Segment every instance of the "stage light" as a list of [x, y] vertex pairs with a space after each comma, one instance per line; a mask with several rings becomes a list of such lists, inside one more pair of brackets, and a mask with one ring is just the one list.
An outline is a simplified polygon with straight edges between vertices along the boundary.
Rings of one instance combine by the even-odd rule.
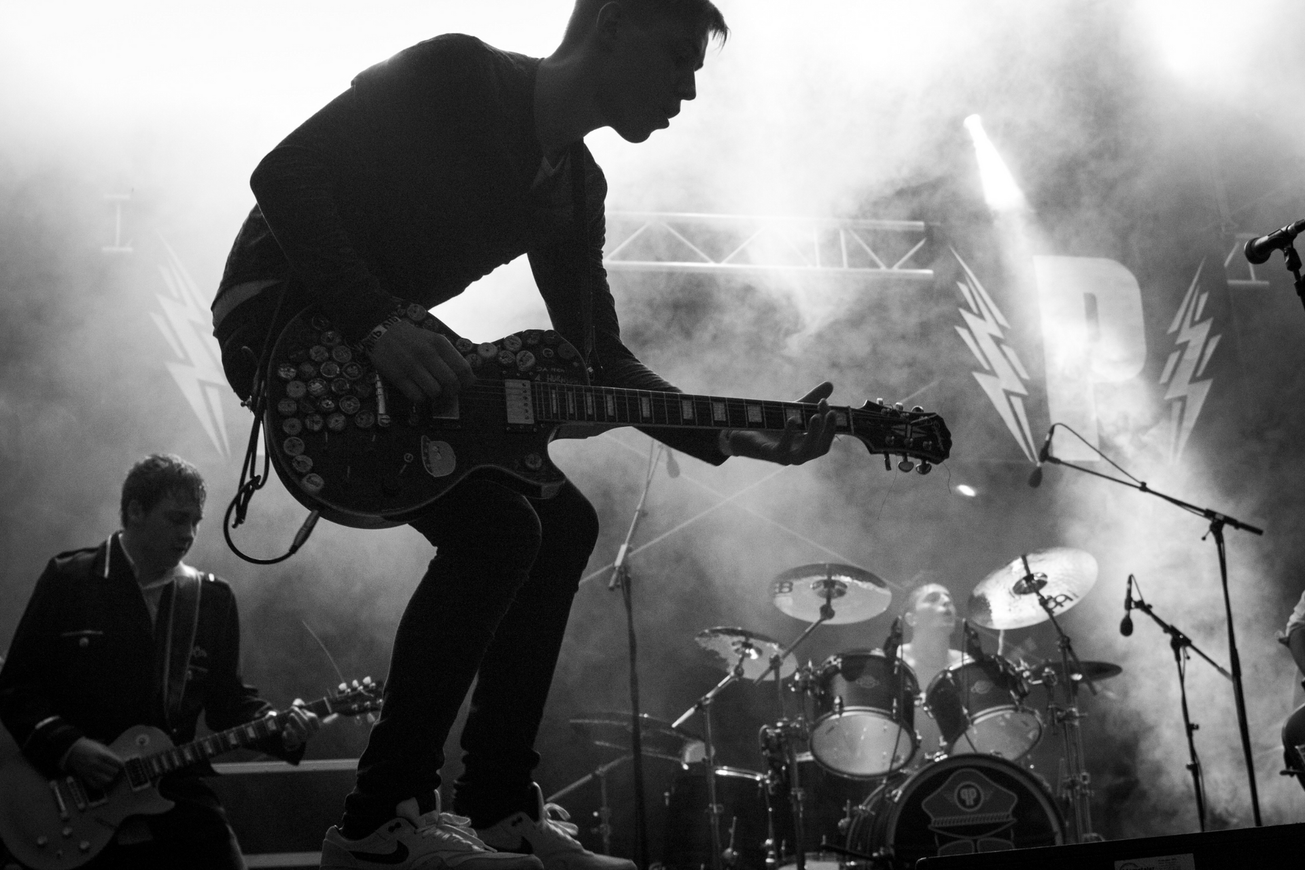
[[967, 117], [963, 122], [973, 141], [985, 200], [989, 207], [997, 212], [1027, 211], [1028, 205], [1023, 193], [1006, 164], [987, 135], [979, 115], [975, 114]]

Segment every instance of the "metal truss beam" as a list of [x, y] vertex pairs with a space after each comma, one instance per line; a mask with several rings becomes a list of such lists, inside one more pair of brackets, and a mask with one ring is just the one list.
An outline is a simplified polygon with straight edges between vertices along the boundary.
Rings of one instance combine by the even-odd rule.
[[608, 271], [698, 273], [715, 275], [776, 273], [930, 283], [935, 273], [917, 262], [930, 236], [925, 222], [885, 220], [848, 220], [683, 213], [610, 212], [607, 216], [607, 243], [603, 262]]
[[[1269, 281], [1256, 275], [1255, 265], [1249, 263], [1243, 254], [1245, 242], [1257, 236], [1250, 233], [1234, 233], [1232, 247], [1224, 261], [1225, 272], [1227, 276], [1227, 282], [1230, 288], [1243, 289], [1267, 289], [1270, 285]], [[1235, 273], [1246, 277], [1234, 277]], [[1232, 266], [1236, 262], [1236, 271]]]

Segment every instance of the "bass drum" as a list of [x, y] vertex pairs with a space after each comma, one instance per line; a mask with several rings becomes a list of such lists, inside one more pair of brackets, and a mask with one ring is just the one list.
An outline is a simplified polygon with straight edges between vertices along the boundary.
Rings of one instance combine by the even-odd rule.
[[992, 852], [1063, 844], [1066, 824], [1047, 786], [1036, 775], [1004, 759], [990, 756], [971, 755], [944, 758], [905, 778], [887, 782], [870, 795], [853, 814], [846, 846], [853, 852], [882, 859], [885, 867], [908, 870], [921, 858]]

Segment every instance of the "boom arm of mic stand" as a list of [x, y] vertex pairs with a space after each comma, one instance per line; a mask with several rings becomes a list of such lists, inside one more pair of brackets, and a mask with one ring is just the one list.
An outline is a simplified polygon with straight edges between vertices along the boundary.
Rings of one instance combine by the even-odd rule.
[[1134, 608], [1142, 610], [1166, 633], [1170, 635], [1174, 642], [1192, 650], [1205, 660], [1219, 673], [1231, 681], [1233, 677], [1230, 672], [1211, 658], [1192, 642], [1190, 638], [1174, 626], [1166, 622], [1155, 614], [1151, 606], [1142, 599], [1139, 594], [1134, 600]]
[[1048, 456], [1046, 463], [1061, 465], [1152, 495], [1209, 520], [1257, 535], [1264, 535], [1264, 530], [1208, 508], [1203, 508], [1165, 494], [1151, 488], [1144, 482], [1134, 482], [1115, 477], [1081, 466], [1068, 462], [1053, 456]]

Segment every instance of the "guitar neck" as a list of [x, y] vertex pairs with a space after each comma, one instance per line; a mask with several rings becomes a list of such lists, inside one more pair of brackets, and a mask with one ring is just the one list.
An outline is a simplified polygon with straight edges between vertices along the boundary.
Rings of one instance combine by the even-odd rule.
[[[795, 419], [801, 428], [805, 428], [809, 420], [818, 413], [818, 404], [785, 402], [562, 383], [532, 382], [530, 386], [536, 420], [547, 423], [584, 423], [602, 426], [648, 426], [711, 430], [737, 429], [784, 430], [788, 419]], [[837, 432], [854, 434], [850, 408], [834, 408]]]
[[[280, 716], [269, 716], [200, 738], [194, 741], [154, 753], [130, 759], [125, 764], [128, 776], [133, 785], [156, 781], [163, 775], [195, 765], [229, 751], [247, 746], [281, 732], [282, 728]], [[304, 706], [321, 718], [333, 711], [330, 699], [321, 698]]]

